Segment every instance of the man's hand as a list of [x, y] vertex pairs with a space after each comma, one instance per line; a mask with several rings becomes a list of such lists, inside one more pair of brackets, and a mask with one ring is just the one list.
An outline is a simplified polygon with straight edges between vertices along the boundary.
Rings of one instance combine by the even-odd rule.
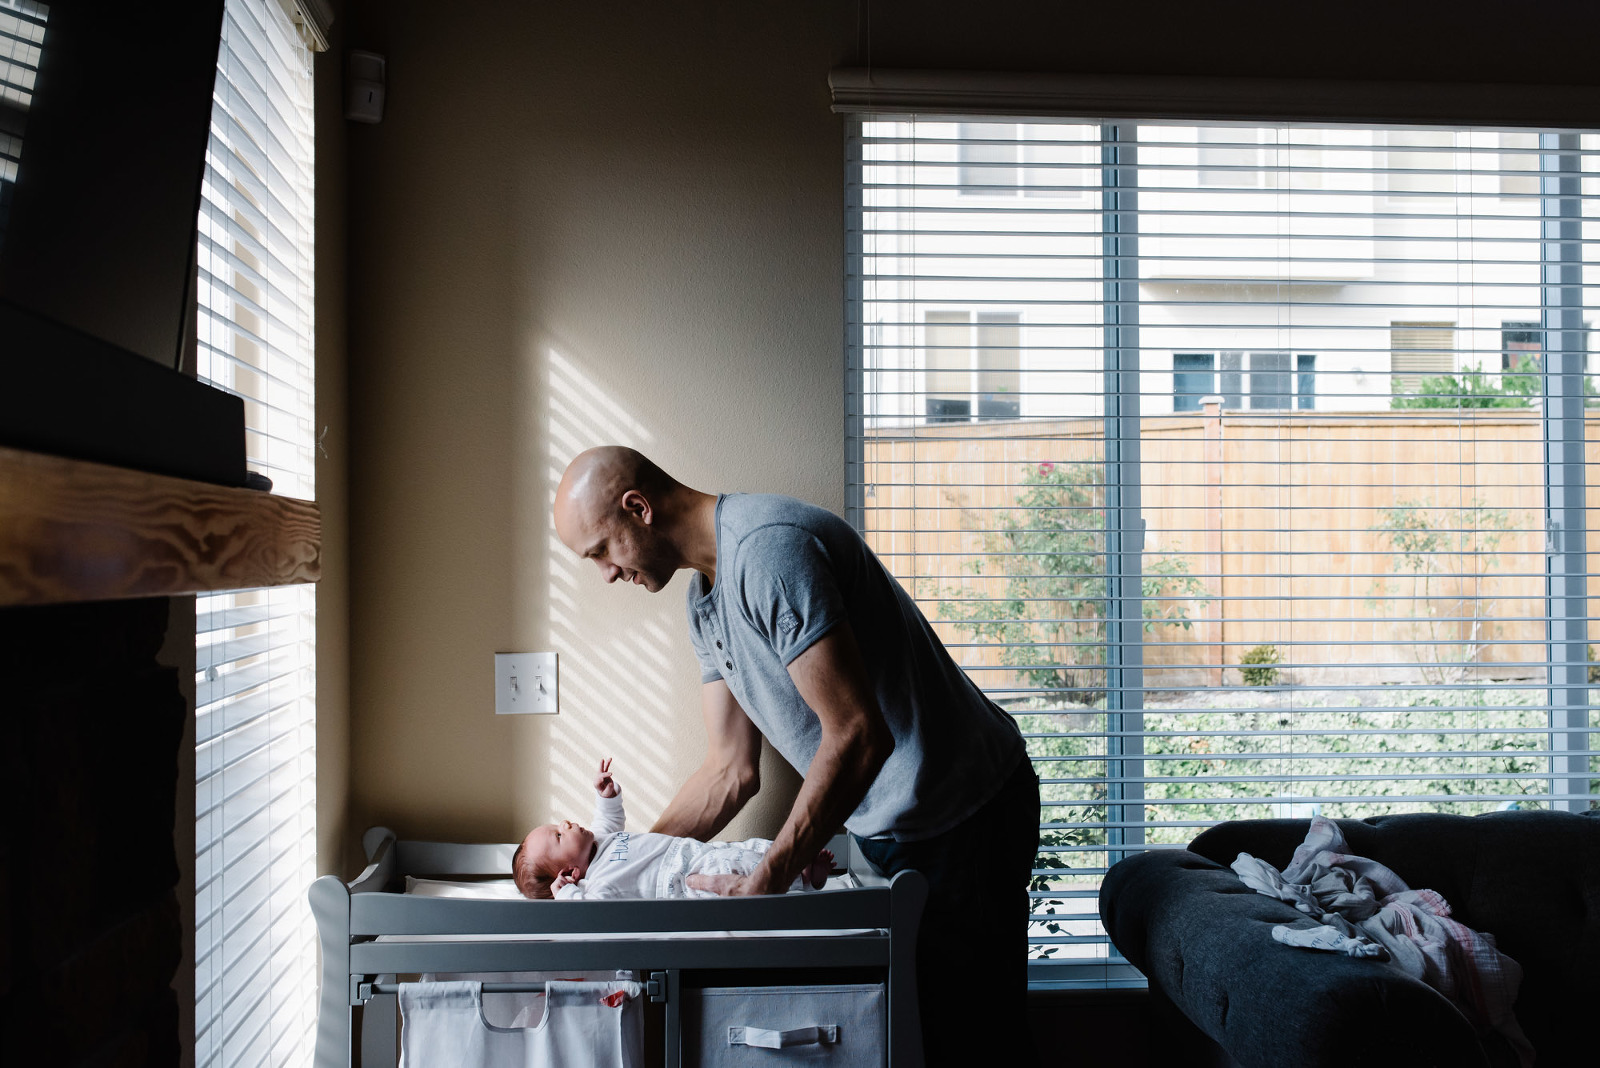
[[686, 885], [692, 889], [712, 892], [724, 897], [741, 896], [755, 896], [785, 892], [787, 887], [772, 889], [766, 888], [756, 881], [756, 875], [743, 876], [731, 874], [708, 875], [699, 873], [690, 875], [686, 879]]
[[558, 873], [551, 886], [552, 895], [565, 886], [574, 884], [579, 881], [576, 868], [569, 867]]
[[605, 798], [614, 798], [620, 792], [619, 787], [610, 773], [610, 768], [613, 758], [607, 757], [600, 761], [598, 774], [594, 784], [596, 792]]

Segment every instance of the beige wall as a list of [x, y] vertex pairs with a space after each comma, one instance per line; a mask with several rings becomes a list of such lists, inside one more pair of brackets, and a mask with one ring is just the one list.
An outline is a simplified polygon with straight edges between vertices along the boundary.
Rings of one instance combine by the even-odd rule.
[[[842, 508], [841, 122], [828, 111], [826, 75], [850, 32], [808, 14], [741, 13], [738, 25], [641, 6], [625, 17], [568, 5], [478, 5], [435, 18], [436, 5], [391, 5], [353, 19], [347, 41], [387, 55], [389, 96], [382, 125], [350, 128], [352, 828], [383, 821], [406, 835], [505, 840], [556, 814], [588, 818], [594, 762], [614, 754], [634, 825], [647, 825], [704, 753], [697, 671], [685, 632], [682, 576], [654, 597], [635, 587], [608, 586], [553, 541], [548, 502], [564, 462], [582, 448], [611, 440], [637, 446], [697, 488], [783, 491], [834, 509]], [[554, 650], [561, 656], [559, 717], [495, 717], [492, 653]], [[778, 772], [733, 832], [772, 832], [792, 795], [792, 779]]]
[[[701, 489], [781, 490], [835, 509], [842, 507], [842, 121], [828, 111], [827, 70], [835, 65], [1289, 76], [1593, 82], [1582, 32], [1541, 39], [1540, 65], [1506, 64], [1496, 10], [1475, 3], [1345, 4], [1336, 21], [1263, 3], [1235, 5], [1228, 18], [1192, 5], [889, 2], [553, 4], [519, 0], [442, 5], [411, 0], [353, 0], [342, 13], [344, 44], [388, 57], [387, 113], [380, 126], [344, 125], [348, 146], [350, 745], [349, 830], [382, 821], [408, 835], [507, 840], [538, 819], [588, 813], [592, 763], [614, 754], [636, 825], [649, 822], [703, 753], [696, 675], [683, 624], [681, 578], [660, 595], [606, 586], [553, 545], [547, 503], [563, 463], [580, 448], [607, 440], [634, 444]], [[554, 718], [493, 716], [492, 653], [548, 649], [562, 654], [561, 714]], [[774, 831], [794, 784], [791, 776], [771, 787], [732, 831]], [[343, 804], [322, 781], [325, 816]]]
[[316, 430], [322, 446], [316, 456], [317, 497], [322, 517], [322, 574], [317, 591], [317, 874], [341, 874], [358, 859], [358, 845], [348, 833], [349, 757], [349, 584], [348, 468], [349, 464], [346, 338], [346, 146], [342, 113], [342, 19], [336, 19], [331, 29], [329, 50], [315, 57], [316, 98], [316, 294]]

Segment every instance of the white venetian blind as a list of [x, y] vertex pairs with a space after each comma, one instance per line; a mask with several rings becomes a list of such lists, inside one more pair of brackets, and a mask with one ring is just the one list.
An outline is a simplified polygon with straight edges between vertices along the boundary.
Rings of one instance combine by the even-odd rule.
[[[1107, 944], [1095, 912], [1101, 874], [1131, 850], [1180, 847], [1207, 825], [1233, 818], [1594, 806], [1598, 778], [1590, 698], [1591, 554], [1600, 408], [1590, 368], [1600, 275], [1600, 134], [1567, 130], [1423, 129], [874, 115], [852, 118], [848, 180], [848, 487], [851, 519], [922, 606], [958, 660], [1021, 725], [1044, 788], [1029, 951], [1036, 980], [1138, 981]], [[1002, 406], [986, 383], [1014, 383]]]
[[[316, 1005], [315, 934], [305, 893], [315, 874], [315, 586], [306, 585], [202, 595], [197, 603], [196, 786], [196, 1065], [293, 1065], [310, 1063]], [[248, 466], [271, 477], [275, 494], [314, 498], [313, 369], [313, 113], [311, 57], [276, 0], [227, 0], [199, 220], [198, 366], [201, 379], [245, 398]]]

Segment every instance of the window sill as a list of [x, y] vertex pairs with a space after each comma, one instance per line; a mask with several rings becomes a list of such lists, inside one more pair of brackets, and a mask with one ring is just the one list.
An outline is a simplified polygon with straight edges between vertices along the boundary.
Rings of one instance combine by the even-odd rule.
[[320, 510], [313, 502], [0, 447], [0, 606], [37, 605], [167, 595], [313, 582], [320, 578]]

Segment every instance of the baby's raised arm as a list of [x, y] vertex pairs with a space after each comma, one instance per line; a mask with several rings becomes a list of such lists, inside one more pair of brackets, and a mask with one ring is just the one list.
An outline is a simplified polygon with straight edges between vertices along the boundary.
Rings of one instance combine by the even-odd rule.
[[593, 830], [601, 834], [621, 831], [625, 823], [625, 815], [620, 786], [610, 773], [611, 758], [606, 758], [601, 761], [595, 784], [596, 794]]

